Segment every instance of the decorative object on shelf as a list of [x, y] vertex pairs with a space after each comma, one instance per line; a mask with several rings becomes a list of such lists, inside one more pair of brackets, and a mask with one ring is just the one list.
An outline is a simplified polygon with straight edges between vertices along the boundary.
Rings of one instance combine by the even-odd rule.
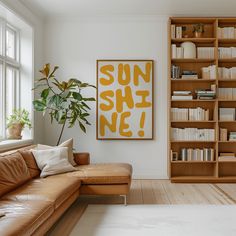
[[189, 59], [196, 58], [196, 45], [192, 42], [183, 42], [181, 45], [181, 46], [183, 49], [183, 58], [187, 58]]
[[82, 90], [86, 88], [96, 88], [95, 86], [90, 84], [81, 82], [81, 81], [75, 78], [72, 78], [67, 81], [58, 81], [55, 76], [55, 72], [60, 67], [56, 66], [51, 70], [50, 64], [45, 64], [43, 68], [40, 72], [43, 77], [37, 80], [35, 90], [39, 90], [40, 96], [42, 98], [33, 101], [33, 106], [36, 111], [41, 111], [44, 115], [48, 111], [51, 119], [51, 123], [55, 120], [58, 124], [62, 125], [61, 131], [57, 141], [57, 145], [59, 145], [66, 124], [68, 121], [68, 129], [74, 126], [77, 121], [81, 130], [86, 133], [85, 125], [91, 125], [87, 118], [90, 114], [87, 112], [91, 109], [86, 102], [95, 101], [95, 98], [91, 97], [84, 97], [82, 94]]
[[21, 132], [22, 134], [22, 130], [26, 127], [30, 128], [32, 127], [31, 122], [29, 117], [29, 113], [27, 110], [23, 109], [15, 109], [12, 114], [7, 119], [8, 137], [8, 139], [21, 139], [22, 137]]
[[193, 31], [195, 38], [201, 38], [203, 36], [204, 30], [204, 24], [200, 23], [196, 24], [194, 24], [193, 27]]
[[182, 26], [182, 37], [184, 38], [188, 38], [189, 37], [187, 33], [186, 35], [187, 27], [186, 26]]
[[147, 139], [153, 139], [153, 75], [154, 73], [153, 68], [154, 60], [97, 60], [97, 135], [97, 139], [102, 140], [108, 139], [113, 140], [117, 140], [122, 139], [126, 140]]

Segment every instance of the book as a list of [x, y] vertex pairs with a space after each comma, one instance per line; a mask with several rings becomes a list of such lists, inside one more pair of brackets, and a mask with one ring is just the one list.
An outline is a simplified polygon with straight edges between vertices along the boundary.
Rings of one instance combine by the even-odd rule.
[[235, 119], [235, 108], [219, 108], [219, 120], [224, 121], [234, 121]]
[[197, 47], [197, 58], [202, 59], [213, 59], [214, 57], [215, 48], [213, 47]]
[[227, 129], [223, 128], [220, 128], [220, 141], [225, 141], [223, 142], [227, 141]]
[[179, 79], [180, 77], [180, 67], [179, 66], [171, 65], [171, 78], [174, 79]]
[[171, 39], [175, 39], [176, 37], [176, 33], [175, 26], [173, 23], [171, 26]]
[[180, 160], [185, 161], [214, 161], [214, 149], [210, 148], [202, 148], [204, 149], [196, 148], [182, 148], [180, 154]]
[[193, 100], [193, 96], [192, 95], [186, 96], [179, 96], [173, 95], [172, 98], [172, 100]]
[[174, 141], [213, 141], [215, 140], [215, 130], [213, 129], [207, 129], [189, 128], [173, 128], [172, 126], [171, 131], [171, 139]]

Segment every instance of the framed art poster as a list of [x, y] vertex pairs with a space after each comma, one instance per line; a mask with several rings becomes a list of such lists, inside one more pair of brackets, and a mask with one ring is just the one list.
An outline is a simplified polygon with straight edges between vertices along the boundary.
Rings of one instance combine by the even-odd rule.
[[97, 139], [102, 140], [118, 140], [123, 139], [128, 140], [149, 139], [153, 139], [153, 76], [154, 72], [153, 65], [153, 60], [97, 60], [97, 120], [96, 124], [97, 134]]

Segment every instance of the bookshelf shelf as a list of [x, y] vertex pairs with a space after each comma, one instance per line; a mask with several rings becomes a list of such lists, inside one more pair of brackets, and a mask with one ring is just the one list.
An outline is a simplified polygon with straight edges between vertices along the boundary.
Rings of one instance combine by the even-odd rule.
[[[225, 69], [218, 72], [218, 67], [224, 67], [229, 69], [236, 66], [236, 58], [219, 58], [221, 52], [223, 57], [228, 54], [218, 47], [232, 47], [236, 47], [236, 38], [224, 38], [220, 35], [222, 31], [220, 28], [227, 27], [236, 27], [236, 18], [222, 18], [212, 17], [206, 18], [196, 17], [172, 17], [169, 22], [169, 46], [168, 89], [169, 120], [168, 125], [169, 130], [168, 134], [169, 172], [169, 176], [172, 182], [181, 183], [211, 183], [236, 183], [236, 161], [223, 161], [217, 160], [221, 153], [233, 153], [236, 157], [236, 141], [220, 141], [220, 135], [221, 129], [226, 129], [230, 132], [236, 132], [236, 120], [219, 120], [219, 108], [236, 108], [236, 99], [223, 99], [216, 98], [209, 100], [196, 99], [196, 90], [200, 89], [210, 90], [214, 84], [216, 88], [236, 88], [236, 79], [224, 79], [222, 75], [227, 76]], [[209, 47], [214, 48], [214, 58], [207, 59], [195, 58], [191, 59], [179, 58], [172, 58], [172, 50], [181, 47], [182, 42], [193, 42], [197, 47]], [[215, 141], [207, 141], [185, 140], [187, 136], [181, 136], [186, 134], [189, 130], [181, 130], [179, 129], [194, 128], [202, 130], [209, 129], [214, 130]], [[174, 120], [177, 119], [186, 119], [186, 110], [190, 113], [190, 108], [195, 109], [201, 107], [204, 111], [208, 110], [209, 120]], [[193, 24], [204, 23], [204, 32], [201, 38], [194, 37], [193, 30]], [[180, 97], [176, 99], [172, 99], [172, 95], [180, 94], [173, 91], [191, 91], [192, 100], [187, 100]], [[212, 157], [212, 151], [214, 150], [212, 158], [206, 158], [204, 153], [203, 161], [199, 161], [199, 151], [210, 149]], [[172, 79], [181, 77], [182, 71], [186, 71], [185, 76], [191, 71], [195, 72], [189, 74], [194, 78], [196, 74], [199, 79]], [[215, 68], [215, 76], [205, 74], [205, 69], [212, 66]], [[177, 155], [177, 161], [172, 161], [172, 155]], [[177, 57], [184, 55], [185, 54], [181, 51], [180, 55], [177, 51]], [[172, 138], [172, 131], [176, 135], [177, 139]], [[177, 31], [177, 27], [181, 29], [181, 34]], [[234, 77], [233, 70], [229, 74]], [[191, 116], [195, 114], [191, 109]], [[184, 140], [177, 140], [183, 137]], [[182, 31], [182, 27], [185, 27], [184, 31]], [[234, 96], [226, 96], [231, 98]], [[185, 110], [178, 110], [179, 108]]]
[[200, 163], [203, 164], [201, 163], [207, 164], [212, 163], [216, 163], [216, 161], [171, 161], [171, 164], [196, 164]]
[[[171, 102], [197, 102], [195, 103], [200, 102], [202, 103], [203, 102], [215, 102], [216, 100], [217, 99], [205, 100], [196, 99], [188, 100], [173, 100], [172, 98]], [[232, 101], [232, 100], [221, 100], [224, 101]], [[234, 101], [236, 100], [233, 100], [233, 102]]]
[[174, 140], [169, 142], [174, 143], [214, 143], [217, 141], [204, 141], [190, 140]]
[[218, 143], [223, 144], [229, 144], [236, 143], [236, 141], [218, 141]]
[[218, 42], [221, 43], [226, 43], [229, 44], [227, 43], [231, 44], [235, 44], [236, 43], [236, 39], [232, 38], [228, 39], [218, 39]]
[[211, 58], [213, 59], [202, 59], [198, 58], [194, 59], [188, 59], [182, 58], [180, 59], [172, 59], [170, 60], [174, 63], [211, 63], [215, 61], [217, 59]]
[[[217, 80], [211, 79], [204, 79], [198, 78], [200, 79], [171, 79], [172, 82], [178, 82], [176, 83], [183, 82], [189, 82], [190, 80], [191, 84], [193, 82], [199, 83], [206, 82], [214, 82]], [[230, 81], [232, 81], [231, 79]]]
[[236, 63], [236, 58], [226, 58], [224, 59], [218, 59], [218, 62], [221, 63], [228, 63], [226, 62], [231, 63]]
[[197, 43], [214, 43], [216, 40], [216, 38], [181, 38], [177, 39], [173, 39], [172, 40], [171, 39], [172, 43], [176, 43], [189, 42], [189, 41]]
[[215, 123], [217, 122], [213, 120], [205, 121], [193, 121], [189, 120], [185, 121], [176, 121], [172, 120], [171, 123]]
[[222, 163], [236, 163], [236, 159], [235, 161], [224, 161], [220, 160], [217, 162]]

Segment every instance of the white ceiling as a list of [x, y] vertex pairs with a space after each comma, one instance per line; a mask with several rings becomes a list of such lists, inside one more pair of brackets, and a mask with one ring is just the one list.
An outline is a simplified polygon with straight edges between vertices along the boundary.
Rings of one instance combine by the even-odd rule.
[[30, 9], [36, 14], [46, 17], [66, 17], [83, 16], [90, 15], [88, 16], [109, 15], [162, 15], [175, 16], [179, 15], [192, 16], [236, 16], [236, 0], [20, 0], [24, 5]]

